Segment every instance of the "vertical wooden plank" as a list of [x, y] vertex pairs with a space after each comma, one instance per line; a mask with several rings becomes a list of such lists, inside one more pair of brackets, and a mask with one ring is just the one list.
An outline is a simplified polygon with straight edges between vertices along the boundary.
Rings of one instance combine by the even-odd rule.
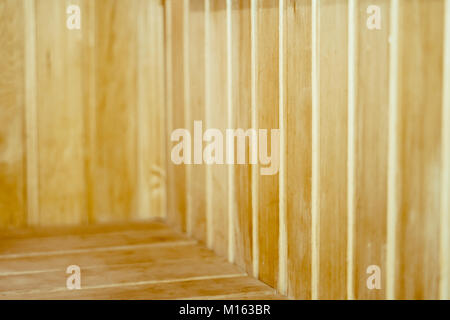
[[38, 141], [39, 153], [39, 195], [40, 211], [39, 224], [46, 225], [79, 224], [87, 221], [83, 156], [83, 122], [81, 57], [82, 59], [82, 30], [67, 30], [66, 25], [66, 7], [70, 4], [80, 5], [81, 1], [70, 1], [44, 0], [36, 2], [36, 35], [37, 75]]
[[[204, 128], [206, 124], [205, 111], [205, 0], [189, 0], [189, 65], [189, 86], [190, 90], [189, 97], [190, 116], [191, 120], [186, 126], [192, 134], [195, 131], [193, 125], [194, 121], [201, 121]], [[195, 163], [193, 158], [193, 164], [190, 171], [190, 176], [187, 193], [190, 198], [190, 207], [189, 211], [191, 215], [192, 236], [206, 243], [206, 166], [201, 159], [202, 164]]]
[[[256, 47], [257, 51], [256, 69], [257, 73], [256, 84], [256, 101], [258, 129], [268, 129], [268, 146], [270, 146], [270, 130], [279, 128], [279, 98], [278, 94], [279, 78], [279, 31], [278, 0], [263, 0], [258, 2], [257, 13]], [[258, 220], [259, 264], [259, 278], [272, 287], [276, 287], [278, 279], [278, 239], [279, 233], [278, 229], [279, 223], [279, 187], [278, 174], [265, 176], [260, 175], [258, 179]]]
[[443, 147], [442, 156], [443, 170], [441, 196], [441, 222], [440, 253], [441, 257], [440, 294], [440, 299], [450, 299], [450, 211], [450, 1], [446, 0], [445, 5], [444, 57], [443, 104], [442, 140]]
[[138, 164], [138, 207], [137, 218], [146, 219], [153, 217], [160, 217], [164, 216], [165, 188], [165, 148], [164, 141], [165, 137], [164, 90], [164, 63], [160, 63], [164, 56], [164, 47], [162, 41], [163, 32], [162, 5], [162, 0], [140, 0], [138, 13], [138, 72], [137, 122], [138, 128], [137, 140]]
[[311, 23], [311, 0], [291, 0], [286, 3], [285, 12], [285, 37], [284, 41], [285, 53], [285, 75], [286, 133], [286, 151], [287, 165], [286, 169], [287, 203], [286, 209], [287, 213], [288, 255], [288, 296], [298, 299], [311, 299], [311, 193], [312, 163], [312, 115], [311, 68], [312, 64], [311, 57], [312, 52]]
[[[208, 77], [208, 83], [207, 120], [207, 128], [212, 128], [221, 130], [224, 137], [227, 124], [227, 42], [226, 34], [227, 30], [226, 1], [218, 0], [210, 0], [208, 43], [208, 63], [207, 67]], [[210, 203], [207, 210], [211, 210], [210, 216], [212, 220], [212, 247], [219, 254], [225, 256], [228, 254], [228, 182], [227, 167], [223, 164], [226, 158], [223, 158], [222, 164], [213, 164], [208, 169], [210, 170], [208, 187], [209, 191], [208, 200]]]
[[119, 0], [96, 1], [96, 37], [97, 41], [96, 60], [96, 118], [95, 141], [96, 155], [95, 164], [94, 203], [95, 221], [99, 222], [112, 221], [122, 221], [134, 217], [137, 209], [137, 144], [137, 109], [137, 32], [136, 17], [137, 1], [124, 2]]
[[96, 18], [96, 1], [83, 1], [81, 9], [82, 15], [82, 31], [83, 35], [82, 64], [83, 80], [82, 84], [83, 96], [83, 103], [84, 141], [84, 167], [86, 195], [86, 207], [89, 224], [95, 222], [95, 216], [93, 206], [94, 196], [95, 174], [94, 176], [96, 153], [95, 141], [96, 119], [96, 36], [95, 28]]
[[[384, 282], [380, 290], [368, 290], [366, 282], [369, 275], [365, 272], [369, 266], [374, 265], [381, 267], [382, 280], [386, 274], [386, 249], [387, 195], [386, 188], [387, 184], [389, 103], [389, 8], [390, 2], [386, 0], [373, 1], [369, 0], [357, 1], [356, 34], [356, 61], [350, 62], [356, 65], [355, 88], [356, 94], [355, 125], [355, 171], [354, 190], [355, 207], [354, 268], [354, 291], [356, 299], [385, 299], [385, 289]], [[379, 6], [381, 10], [381, 30], [366, 28], [367, 21], [371, 14], [367, 14], [367, 8], [373, 5]]]
[[319, 281], [318, 294], [320, 299], [346, 299], [346, 295], [347, 224], [347, 87], [347, 47], [348, 5], [346, 0], [333, 1], [329, 0], [320, 1], [319, 32], [320, 46], [319, 50], [320, 78], [320, 143], [319, 209], [320, 214], [319, 223]]
[[[251, 68], [252, 64], [251, 57], [251, 0], [233, 0], [232, 5], [232, 91], [233, 115], [233, 127], [246, 130], [252, 127], [251, 98]], [[235, 186], [234, 190], [235, 208], [234, 239], [235, 237], [235, 261], [237, 265], [245, 269], [251, 275], [253, 270], [252, 261], [252, 195], [251, 166], [249, 160], [249, 153], [247, 148], [246, 153], [246, 165], [234, 165], [234, 176]], [[247, 138], [247, 146], [249, 142]]]
[[0, 57], [0, 163], [0, 228], [23, 226], [26, 222], [26, 182], [25, 131], [24, 123], [26, 109], [25, 100], [25, 71], [24, 67], [25, 57], [25, 32], [24, 5], [23, 1], [7, 0], [0, 3]]
[[173, 143], [169, 140], [173, 129], [184, 128], [184, 68], [183, 64], [184, 60], [184, 34], [183, 30], [184, 24], [184, 1], [171, 0], [166, 2], [166, 20], [168, 18], [166, 26], [169, 24], [169, 36], [166, 41], [169, 42], [166, 46], [170, 46], [167, 57], [167, 61], [170, 74], [167, 80], [169, 85], [168, 98], [168, 127], [169, 146], [167, 162], [167, 214], [168, 222], [182, 231], [186, 231], [186, 171], [184, 165], [175, 165], [172, 161], [170, 155], [170, 150]]
[[444, 8], [444, 0], [425, 1], [400, 1], [399, 34], [399, 64], [398, 129], [399, 192], [398, 205], [397, 240], [396, 299], [437, 299], [439, 295], [439, 242], [440, 218], [440, 189], [442, 169], [442, 138], [441, 134], [442, 102]]

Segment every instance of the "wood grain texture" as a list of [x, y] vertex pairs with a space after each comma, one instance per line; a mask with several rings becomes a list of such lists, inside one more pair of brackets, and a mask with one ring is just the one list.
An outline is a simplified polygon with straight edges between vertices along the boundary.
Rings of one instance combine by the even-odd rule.
[[[76, 228], [25, 230], [15, 236], [11, 234], [6, 247], [16, 252], [18, 256], [6, 256], [0, 253], [0, 299], [184, 299], [218, 299], [262, 297], [266, 299], [283, 299], [284, 297], [276, 295], [273, 289], [262, 283], [243, 274], [239, 268], [214, 255], [213, 252], [193, 242], [181, 243], [182, 236], [159, 222], [136, 225], [121, 225], [95, 226], [84, 228]], [[82, 290], [69, 291], [66, 287], [66, 267], [74, 264], [81, 267]], [[40, 250], [53, 247], [59, 254], [46, 254]], [[42, 242], [44, 248], [34, 245]]]
[[23, 1], [9, 0], [0, 3], [0, 57], [0, 178], [0, 228], [23, 226], [26, 222], [27, 205], [26, 198], [26, 168], [25, 121], [25, 70], [24, 66], [25, 56], [25, 26]]
[[167, 172], [167, 218], [170, 224], [174, 225], [181, 230], [186, 231], [186, 171], [184, 165], [175, 165], [171, 160], [170, 151], [174, 143], [169, 141], [173, 129], [184, 128], [184, 88], [184, 34], [183, 30], [184, 26], [184, 1], [174, 0], [170, 0], [166, 2], [166, 23], [171, 25], [166, 25], [166, 32], [169, 31], [166, 41], [166, 46], [168, 50], [166, 63], [170, 65], [168, 70], [171, 74], [168, 77], [169, 84], [167, 103], [170, 104], [167, 122], [168, 135]]
[[[66, 25], [66, 7], [70, 1], [45, 0], [36, 2], [36, 33], [37, 89], [37, 118], [39, 161], [39, 224], [44, 225], [54, 224], [59, 225], [83, 223], [87, 221], [83, 156], [83, 100], [81, 63], [82, 65], [82, 44], [83, 38], [81, 30], [67, 30]], [[81, 5], [80, 1], [70, 3]]]
[[[257, 74], [256, 83], [256, 104], [258, 129], [268, 129], [268, 146], [270, 146], [270, 130], [279, 128], [278, 110], [279, 106], [279, 42], [278, 35], [279, 19], [278, 0], [263, 0], [258, 2], [257, 11], [257, 28], [256, 33], [257, 51], [256, 70]], [[259, 278], [272, 287], [276, 287], [278, 279], [278, 240], [279, 232], [278, 228], [279, 210], [279, 187], [278, 174], [264, 176], [260, 175], [258, 179], [258, 232], [259, 254]]]
[[96, 56], [96, 87], [95, 170], [95, 175], [93, 191], [93, 209], [95, 213], [95, 221], [99, 222], [110, 221], [122, 221], [133, 218], [137, 209], [137, 106], [137, 26], [136, 21], [137, 7], [138, 1], [125, 2], [115, 0], [96, 1], [96, 37], [97, 41]]
[[398, 127], [398, 160], [399, 172], [398, 181], [399, 191], [397, 225], [397, 240], [396, 299], [437, 299], [439, 295], [439, 258], [440, 202], [440, 192], [442, 163], [441, 152], [442, 148], [441, 141], [443, 54], [444, 0], [426, 1], [401, 1], [399, 23], [399, 66], [398, 117], [400, 121]]
[[[356, 21], [357, 25], [355, 54], [356, 78], [355, 90], [356, 94], [355, 127], [355, 207], [354, 268], [354, 295], [356, 299], [385, 299], [385, 285], [378, 290], [369, 290], [365, 282], [369, 276], [366, 272], [369, 266], [376, 265], [381, 268], [382, 284], [386, 271], [386, 263], [387, 181], [388, 148], [389, 84], [389, 1], [384, 0], [376, 1], [358, 1]], [[371, 5], [380, 6], [382, 23], [381, 30], [370, 30], [365, 26], [369, 15], [366, 10]]]
[[[246, 130], [252, 127], [251, 94], [252, 83], [251, 70], [252, 63], [251, 58], [251, 0], [233, 0], [232, 5], [232, 80], [233, 127]], [[252, 190], [251, 167], [249, 160], [249, 153], [247, 147], [246, 151], [246, 165], [234, 165], [234, 177], [235, 185], [234, 189], [235, 207], [234, 217], [235, 259], [237, 265], [241, 266], [251, 275], [253, 271], [252, 262], [253, 257], [252, 220]], [[249, 139], [246, 140], [248, 147]]]
[[137, 219], [143, 219], [165, 216], [165, 177], [166, 173], [165, 166], [165, 88], [164, 51], [164, 17], [163, 4], [161, 0], [140, 0], [138, 4], [139, 8], [138, 21], [138, 89], [137, 116], [138, 186], [138, 206]]
[[[224, 136], [227, 125], [227, 42], [226, 34], [227, 30], [227, 22], [226, 1], [218, 0], [210, 0], [210, 4], [209, 23], [210, 27], [208, 43], [208, 63], [207, 68], [209, 85], [208, 83], [207, 120], [206, 127], [221, 130]], [[224, 256], [228, 254], [228, 177], [227, 168], [224, 164], [214, 164], [209, 166], [210, 172], [208, 178], [210, 180], [208, 184], [209, 192], [207, 201], [210, 202], [209, 210], [212, 221], [213, 234], [212, 247], [216, 253]], [[223, 163], [225, 160], [225, 152], [224, 154]]]
[[320, 80], [320, 139], [319, 210], [320, 214], [319, 237], [319, 282], [318, 293], [320, 299], [346, 299], [346, 283], [347, 222], [347, 83], [347, 47], [348, 5], [346, 0], [333, 1], [325, 0], [320, 2], [319, 60], [320, 68], [319, 74]]
[[[190, 122], [185, 125], [193, 135], [194, 129], [193, 125], [194, 121], [202, 121], [202, 125], [206, 127], [205, 80], [205, 0], [189, 0], [189, 42], [188, 46], [189, 66], [189, 89], [190, 87], [189, 102]], [[202, 164], [196, 164], [193, 159], [194, 164], [189, 171], [191, 176], [189, 180], [187, 193], [190, 198], [189, 202], [190, 206], [189, 211], [191, 215], [191, 224], [192, 228], [191, 233], [194, 237], [206, 243], [206, 166], [202, 160]], [[194, 138], [192, 134], [191, 138]]]
[[287, 2], [285, 6], [285, 25], [284, 48], [285, 62], [284, 66], [285, 84], [285, 103], [287, 123], [286, 131], [287, 169], [286, 167], [287, 203], [286, 211], [287, 215], [288, 277], [288, 296], [298, 299], [311, 299], [311, 193], [312, 163], [312, 103], [311, 78], [312, 54], [311, 47], [312, 43], [311, 32], [311, 0], [305, 0], [299, 1], [293, 0]]

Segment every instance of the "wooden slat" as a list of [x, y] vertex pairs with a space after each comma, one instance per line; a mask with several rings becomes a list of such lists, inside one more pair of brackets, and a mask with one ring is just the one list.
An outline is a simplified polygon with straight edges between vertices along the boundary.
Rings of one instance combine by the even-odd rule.
[[[190, 130], [192, 139], [194, 139], [194, 129], [193, 125], [194, 121], [202, 121], [203, 128], [206, 126], [205, 103], [205, 0], [189, 0], [189, 43], [188, 47], [189, 65], [189, 92], [190, 122], [185, 125]], [[206, 243], [206, 164], [196, 164], [193, 157], [192, 162], [195, 164], [190, 167], [190, 178], [188, 184], [189, 209], [191, 222], [191, 231], [192, 236]], [[202, 159], [204, 154], [201, 154]]]
[[398, 182], [399, 190], [397, 223], [396, 290], [396, 299], [435, 299], [439, 297], [439, 244], [440, 216], [440, 190], [442, 163], [441, 152], [442, 148], [441, 141], [443, 57], [444, 2], [443, 0], [426, 1], [400, 1], [399, 34], [399, 47], [398, 144], [398, 157], [399, 171]]
[[147, 219], [151, 217], [163, 217], [165, 213], [165, 137], [164, 78], [164, 45], [162, 36], [164, 32], [162, 0], [140, 0], [138, 4], [139, 8], [138, 21], [138, 67], [137, 112], [138, 120], [137, 124], [138, 190], [138, 207], [137, 218], [142, 219]]
[[125, 246], [146, 244], [158, 242], [187, 241], [185, 237], [168, 229], [153, 230], [150, 228], [145, 230], [133, 231], [123, 231], [82, 235], [72, 235], [52, 237], [9, 239], [2, 239], [0, 246], [0, 259], [5, 259], [16, 256], [30, 256], [38, 254], [43, 255], [59, 255], [67, 251], [81, 250], [86, 251], [100, 247], [104, 249], [112, 248], [116, 246], [127, 245]]
[[[83, 139], [82, 74], [80, 66], [82, 61], [82, 30], [67, 30], [66, 25], [66, 6], [70, 1], [44, 0], [36, 2], [36, 33], [37, 89], [37, 117], [39, 160], [39, 225], [54, 225], [77, 224], [87, 221], [83, 156]], [[82, 1], [73, 1], [70, 3], [80, 5]]]
[[[213, 279], [188, 280], [177, 282], [143, 285], [133, 285], [116, 288], [105, 288], [67, 292], [43, 293], [39, 293], [39, 299], [112, 299], [116, 300], [129, 299], [143, 300], [156, 299], [160, 300], [169, 299], [182, 299], [194, 296], [199, 298], [217, 295], [223, 295], [267, 290], [269, 293], [272, 289], [258, 281], [248, 277], [243, 277], [219, 278]], [[33, 295], [18, 295], [13, 299], [34, 299]]]
[[[252, 86], [251, 81], [252, 64], [251, 59], [251, 0], [234, 0], [232, 4], [232, 92], [233, 116], [233, 128], [240, 128], [244, 130], [252, 128], [251, 90]], [[248, 149], [249, 139], [247, 139], [246, 160], [246, 165], [234, 165], [234, 178], [235, 184], [234, 188], [235, 208], [234, 222], [235, 254], [235, 262], [246, 270], [250, 274], [252, 274], [253, 268], [253, 262], [252, 248], [253, 244], [252, 233], [252, 191], [251, 168]]]
[[74, 253], [58, 255], [26, 257], [0, 260], [0, 277], [6, 277], [9, 275], [31, 274], [45, 272], [51, 270], [56, 271], [65, 269], [71, 265], [78, 265], [82, 269], [86, 267], [146, 263], [154, 263], [171, 260], [185, 260], [194, 257], [201, 259], [205, 259], [213, 257], [213, 252], [195, 244], [191, 241], [173, 241], [164, 243], [156, 242], [157, 245], [143, 244], [141, 245], [116, 247], [114, 251], [110, 250], [91, 252]]
[[[218, 0], [210, 0], [209, 24], [208, 55], [207, 61], [208, 83], [207, 120], [206, 127], [218, 129], [222, 131], [224, 138], [227, 125], [227, 38], [227, 30], [226, 1]], [[228, 178], [227, 167], [223, 164], [214, 164], [209, 166], [208, 187], [209, 191], [207, 199], [210, 203], [208, 207], [212, 221], [213, 234], [212, 247], [217, 253], [224, 256], [228, 254]], [[225, 152], [223, 155], [223, 163], [225, 163]]]
[[319, 227], [319, 282], [318, 293], [320, 299], [345, 299], [347, 295], [346, 287], [347, 231], [347, 93], [347, 31], [348, 5], [346, 0], [325, 0], [320, 2], [319, 54], [320, 108], [320, 165], [319, 188], [319, 208], [320, 212]]
[[96, 60], [96, 114], [95, 143], [96, 153], [93, 185], [93, 208], [95, 215], [95, 221], [101, 222], [112, 221], [121, 221], [132, 218], [137, 208], [137, 164], [136, 160], [137, 144], [137, 113], [136, 109], [137, 89], [136, 83], [137, 79], [137, 26], [136, 21], [137, 1], [125, 2], [118, 0], [111, 1], [96, 1], [96, 37], [97, 41]]
[[285, 92], [287, 127], [287, 155], [286, 181], [287, 189], [287, 209], [288, 283], [288, 296], [300, 299], [311, 299], [311, 196], [312, 126], [311, 65], [311, 0], [298, 1], [294, 0], [287, 2], [285, 6], [285, 31], [284, 42], [285, 62], [284, 66], [285, 78]]
[[[256, 32], [257, 52], [256, 69], [257, 73], [256, 84], [256, 105], [258, 129], [267, 129], [268, 143], [268, 150], [270, 150], [271, 141], [270, 136], [271, 129], [279, 128], [278, 110], [279, 100], [278, 92], [279, 80], [279, 49], [278, 29], [279, 13], [277, 0], [264, 0], [258, 2], [257, 11], [257, 28]], [[279, 189], [278, 174], [274, 175], [260, 175], [258, 179], [258, 233], [259, 255], [259, 278], [272, 287], [276, 287], [278, 279], [278, 235]]]
[[[235, 274], [243, 275], [235, 266], [224, 262], [222, 258], [213, 257], [201, 259], [191, 256], [190, 258], [153, 262], [144, 262], [133, 264], [104, 265], [85, 267], [80, 266], [81, 272], [82, 287], [87, 288], [115, 284], [134, 283], [144, 281], [158, 281], [173, 280], [197, 277], [210, 277]], [[0, 276], [0, 295], [6, 296], [35, 290], [37, 287], [39, 292], [51, 291], [59, 288], [66, 292], [66, 281], [68, 277], [66, 273], [66, 268], [70, 265], [76, 265], [77, 260], [63, 268], [35, 274], [31, 273], [27, 274]]]
[[26, 221], [26, 174], [25, 169], [26, 159], [24, 155], [26, 150], [24, 133], [25, 101], [25, 70], [24, 66], [25, 58], [25, 26], [23, 1], [9, 0], [0, 4], [0, 45], [2, 49], [0, 53], [0, 168], [0, 228], [23, 226]]
[[[386, 0], [372, 1], [371, 0], [357, 1], [356, 38], [356, 61], [351, 62], [356, 66], [356, 82], [355, 86], [356, 96], [355, 124], [355, 143], [355, 202], [354, 275], [354, 298], [359, 299], [385, 299], [385, 288], [383, 280], [386, 273], [386, 233], [387, 211], [387, 171], [388, 157], [389, 69], [389, 8], [390, 2]], [[368, 290], [366, 282], [368, 277], [367, 268], [372, 265], [381, 267], [382, 285], [380, 290]], [[371, 5], [380, 6], [382, 23], [381, 30], [370, 30], [365, 26], [369, 15], [366, 9]]]
[[170, 156], [172, 147], [176, 144], [169, 141], [173, 129], [184, 128], [184, 61], [184, 1], [174, 0], [168, 0], [165, 7], [166, 11], [166, 46], [168, 51], [166, 61], [170, 75], [168, 75], [168, 94], [167, 101], [169, 110], [167, 121], [168, 136], [167, 171], [167, 218], [170, 224], [174, 225], [181, 230], [186, 231], [186, 174], [184, 165], [174, 165]]

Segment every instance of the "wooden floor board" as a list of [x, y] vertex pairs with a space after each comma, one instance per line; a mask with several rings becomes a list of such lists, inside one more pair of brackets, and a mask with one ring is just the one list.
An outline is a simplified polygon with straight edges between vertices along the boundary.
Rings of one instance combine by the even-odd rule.
[[[139, 225], [74, 228], [10, 231], [1, 234], [0, 255], [0, 299], [236, 299], [281, 299], [273, 289], [259, 281], [250, 277], [240, 268], [227, 262], [225, 258], [216, 256], [213, 252], [158, 222]], [[66, 273], [67, 266], [78, 265], [81, 271], [81, 290], [70, 291], [66, 287], [66, 281], [70, 275]]]

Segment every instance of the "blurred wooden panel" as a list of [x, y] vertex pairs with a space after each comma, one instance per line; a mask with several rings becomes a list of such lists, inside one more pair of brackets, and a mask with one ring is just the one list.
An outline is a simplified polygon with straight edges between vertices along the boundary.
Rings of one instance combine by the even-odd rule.
[[[388, 144], [389, 82], [389, 34], [390, 0], [365, 1], [357, 1], [356, 32], [356, 61], [352, 62], [356, 65], [356, 81], [355, 88], [356, 94], [355, 127], [355, 207], [354, 268], [354, 295], [356, 299], [385, 299], [385, 293], [384, 278], [386, 274], [386, 255], [387, 185]], [[380, 290], [368, 290], [366, 282], [368, 277], [367, 268], [372, 265], [381, 267], [382, 285]], [[369, 30], [366, 26], [368, 17], [367, 8], [372, 5], [378, 5], [381, 9], [381, 30]]]
[[25, 70], [24, 66], [25, 58], [25, 25], [23, 1], [13, 0], [7, 0], [0, 3], [0, 90], [0, 228], [23, 226], [26, 221], [26, 186], [25, 181], [26, 177], [25, 138]]
[[[206, 127], [222, 130], [224, 138], [227, 125], [227, 35], [227, 22], [226, 1], [220, 0], [210, 0], [209, 24], [208, 55], [207, 61], [208, 83], [207, 120]], [[212, 247], [218, 254], [228, 256], [228, 181], [227, 168], [224, 164], [215, 164], [209, 166], [208, 199], [210, 203], [209, 208], [212, 221]], [[225, 153], [223, 153], [223, 163], [225, 160]]]
[[83, 32], [82, 53], [83, 57], [82, 62], [83, 82], [82, 80], [83, 100], [83, 109], [84, 141], [84, 168], [86, 195], [86, 209], [89, 223], [95, 222], [95, 215], [93, 206], [94, 202], [94, 194], [96, 147], [95, 138], [96, 140], [96, 60], [96, 5], [97, 1], [83, 1], [81, 5], [82, 19], [82, 34]]
[[348, 5], [346, 0], [322, 0], [320, 4], [319, 48], [320, 114], [320, 149], [319, 204], [320, 215], [319, 236], [319, 286], [318, 291], [319, 299], [345, 299], [347, 295], [346, 287], [347, 257], [347, 119], [347, 65]]
[[399, 47], [398, 134], [399, 196], [397, 224], [397, 240], [396, 299], [437, 299], [439, 295], [439, 241], [440, 219], [440, 192], [442, 168], [441, 143], [443, 56], [444, 0], [423, 1], [400, 1], [399, 34]]
[[[262, 0], [257, 3], [257, 14], [256, 47], [257, 52], [256, 69], [257, 74], [256, 83], [256, 105], [258, 129], [267, 129], [268, 145], [268, 153], [271, 145], [270, 133], [272, 129], [279, 129], [279, 59], [279, 17], [278, 0]], [[259, 266], [259, 278], [272, 287], [276, 287], [278, 279], [278, 240], [279, 232], [278, 228], [279, 208], [279, 187], [278, 174], [272, 175], [261, 175], [258, 171], [258, 220]]]
[[[249, 277], [221, 275], [221, 276], [192, 279], [177, 279], [170, 281], [163, 281], [159, 283], [122, 285], [118, 287], [95, 288], [87, 290], [74, 290], [70, 292], [66, 290], [57, 292], [39, 292], [40, 299], [70, 299], [81, 300], [79, 299], [98, 300], [110, 299], [117, 300], [159, 300], [178, 299], [183, 300], [192, 297], [197, 300], [201, 300], [205, 297], [230, 295], [257, 292], [259, 293], [264, 292], [273, 293], [273, 289], [256, 280]], [[32, 299], [36, 295], [32, 293], [28, 294], [9, 296], [0, 296], [0, 299]]]
[[165, 79], [164, 60], [164, 14], [162, 0], [139, 0], [138, 21], [138, 95], [137, 99], [138, 127], [137, 141], [138, 159], [138, 207], [137, 218], [142, 219], [153, 217], [161, 217], [165, 215], [165, 126], [165, 88], [164, 83]]
[[288, 274], [288, 296], [298, 299], [311, 299], [311, 203], [312, 153], [312, 114], [311, 69], [312, 65], [311, 56], [312, 51], [311, 10], [311, 0], [291, 0], [286, 3], [285, 10], [285, 26], [284, 47], [285, 63], [284, 67], [285, 81], [285, 92], [287, 127], [286, 131], [287, 157], [286, 179], [287, 191], [287, 204]]
[[87, 221], [84, 171], [83, 126], [82, 58], [82, 47], [83, 35], [81, 30], [69, 30], [66, 26], [67, 15], [66, 6], [70, 4], [80, 5], [81, 1], [42, 0], [36, 2], [36, 36], [37, 88], [39, 173], [39, 225], [50, 225], [79, 224]]
[[168, 135], [167, 182], [167, 216], [168, 222], [181, 230], [186, 231], [186, 169], [184, 165], [175, 165], [172, 161], [170, 156], [172, 147], [177, 143], [170, 141], [170, 137], [173, 130], [180, 128], [184, 128], [184, 67], [184, 34], [183, 30], [184, 26], [184, 1], [178, 0], [166, 0], [166, 46], [168, 51], [166, 61], [168, 65], [168, 94], [167, 101], [169, 110], [167, 121]]
[[[205, 100], [205, 0], [189, 0], [189, 42], [188, 46], [189, 68], [189, 84], [190, 92], [189, 94], [190, 122], [185, 124], [191, 133], [191, 138], [194, 139], [194, 129], [193, 125], [194, 121], [201, 121], [203, 126], [206, 127]], [[190, 199], [189, 204], [190, 206], [189, 211], [191, 215], [191, 234], [196, 238], [206, 243], [206, 164], [195, 164], [195, 158], [189, 172], [190, 174], [187, 193]]]
[[[232, 0], [232, 80], [233, 128], [239, 128], [246, 130], [252, 127], [251, 90], [252, 86], [251, 79], [252, 68], [251, 53], [251, 0]], [[253, 244], [252, 231], [253, 226], [252, 221], [252, 192], [251, 167], [249, 159], [248, 147], [246, 150], [246, 165], [234, 165], [234, 183], [235, 212], [234, 214], [235, 262], [250, 274], [253, 273], [253, 260], [252, 248]], [[249, 139], [246, 139], [247, 145], [249, 145]]]
[[93, 209], [95, 213], [95, 221], [122, 221], [133, 217], [137, 209], [137, 163], [136, 159], [137, 149], [137, 34], [136, 16], [138, 11], [137, 1], [124, 2], [119, 0], [102, 0], [96, 2], [96, 37], [97, 41], [96, 56], [96, 81], [95, 146], [96, 150]]

